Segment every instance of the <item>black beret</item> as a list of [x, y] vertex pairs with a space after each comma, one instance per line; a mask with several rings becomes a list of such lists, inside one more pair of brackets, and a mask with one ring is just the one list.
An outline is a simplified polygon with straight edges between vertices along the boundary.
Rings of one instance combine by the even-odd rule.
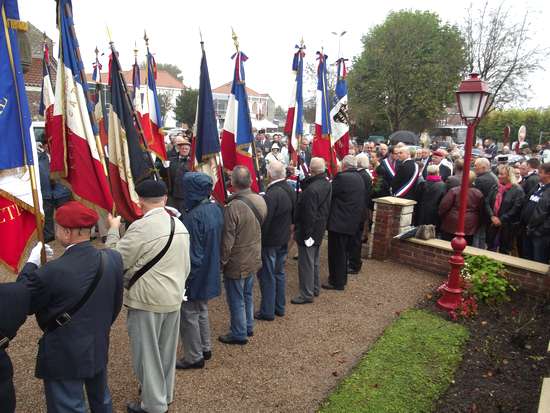
[[137, 185], [135, 189], [139, 197], [146, 198], [154, 198], [161, 197], [167, 194], [167, 188], [164, 182], [160, 180], [157, 181], [150, 179], [142, 182]]

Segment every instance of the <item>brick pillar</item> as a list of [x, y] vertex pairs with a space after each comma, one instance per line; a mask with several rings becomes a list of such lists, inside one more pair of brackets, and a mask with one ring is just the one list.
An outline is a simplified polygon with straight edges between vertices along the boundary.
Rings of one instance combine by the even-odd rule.
[[373, 200], [375, 205], [373, 219], [373, 223], [369, 240], [369, 256], [379, 260], [384, 260], [388, 258], [390, 254], [392, 240], [394, 236], [404, 231], [411, 226], [414, 206], [416, 201], [393, 197], [381, 197]]

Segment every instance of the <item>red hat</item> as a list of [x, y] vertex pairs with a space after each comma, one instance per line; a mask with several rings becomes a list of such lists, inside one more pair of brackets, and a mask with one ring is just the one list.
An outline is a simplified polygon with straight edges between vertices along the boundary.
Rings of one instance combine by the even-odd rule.
[[93, 210], [76, 201], [70, 201], [58, 208], [55, 214], [55, 221], [61, 226], [67, 228], [91, 228], [96, 224], [99, 218], [98, 214]]
[[445, 156], [444, 152], [438, 149], [438, 150], [435, 151], [431, 154], [433, 155], [444, 158]]

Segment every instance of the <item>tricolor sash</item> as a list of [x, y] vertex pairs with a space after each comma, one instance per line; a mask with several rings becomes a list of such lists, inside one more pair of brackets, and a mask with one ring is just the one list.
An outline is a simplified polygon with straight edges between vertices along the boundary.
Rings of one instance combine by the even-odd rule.
[[395, 177], [396, 173], [395, 167], [389, 162], [387, 156], [382, 162], [383, 167], [392, 178]]
[[419, 167], [417, 163], [413, 161], [415, 167], [414, 172], [409, 181], [408, 181], [397, 191], [393, 195], [393, 196], [398, 197], [404, 197], [409, 192], [416, 182], [418, 178], [419, 174]]

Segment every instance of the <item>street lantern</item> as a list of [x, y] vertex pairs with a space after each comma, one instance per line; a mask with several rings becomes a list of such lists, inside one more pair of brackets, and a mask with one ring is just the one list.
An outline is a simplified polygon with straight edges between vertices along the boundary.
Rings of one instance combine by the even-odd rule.
[[461, 116], [467, 124], [467, 134], [464, 149], [464, 170], [462, 174], [460, 193], [459, 210], [458, 220], [455, 235], [451, 242], [453, 253], [449, 261], [451, 266], [447, 282], [442, 285], [439, 289], [443, 296], [436, 303], [442, 308], [448, 311], [455, 311], [462, 302], [462, 294], [461, 271], [464, 265], [464, 258], [462, 254], [467, 244], [464, 231], [465, 214], [467, 205], [467, 198], [469, 187], [469, 168], [471, 164], [472, 150], [477, 125], [485, 113], [490, 95], [486, 83], [480, 79], [478, 74], [471, 74], [469, 79], [462, 81], [456, 94], [458, 107]]

